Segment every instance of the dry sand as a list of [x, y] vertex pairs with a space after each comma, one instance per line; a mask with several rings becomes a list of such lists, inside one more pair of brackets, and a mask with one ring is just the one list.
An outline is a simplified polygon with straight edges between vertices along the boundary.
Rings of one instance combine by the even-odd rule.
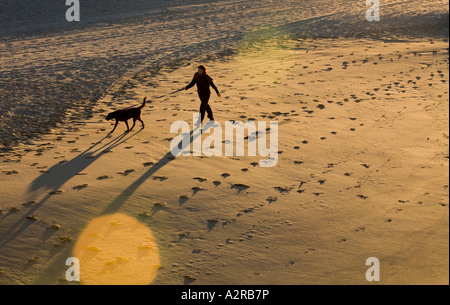
[[[13, 153], [1, 155], [0, 284], [64, 284], [65, 259], [74, 255], [81, 259], [81, 279], [95, 284], [96, 273], [108, 274], [113, 280], [121, 276], [125, 283], [179, 284], [366, 284], [366, 258], [377, 257], [381, 264], [381, 284], [449, 284], [449, 215], [448, 170], [449, 164], [448, 43], [436, 40], [391, 41], [324, 39], [296, 41], [282, 40], [241, 47], [240, 53], [218, 60], [198, 60], [175, 70], [162, 71], [155, 79], [150, 73], [141, 75], [138, 84], [125, 89], [120, 96], [107, 96], [98, 103], [91, 120], [72, 120], [33, 143], [20, 145]], [[262, 157], [171, 157], [169, 150], [171, 138], [170, 125], [177, 120], [192, 122], [192, 115], [200, 106], [195, 91], [182, 92], [153, 102], [143, 110], [147, 129], [124, 133], [125, 127], [122, 123], [113, 135], [107, 136], [113, 126], [104, 120], [105, 114], [117, 108], [136, 104], [145, 96], [152, 98], [178, 89], [189, 82], [198, 63], [205, 63], [222, 93], [221, 99], [213, 95], [211, 103], [217, 121], [238, 120], [279, 121], [279, 161], [275, 168], [261, 168], [256, 164]], [[136, 266], [150, 271], [146, 274], [122, 274], [121, 270], [137, 270]], [[140, 234], [141, 223], [149, 232]], [[120, 241], [131, 240], [126, 249]], [[84, 268], [83, 262], [92, 262]]]

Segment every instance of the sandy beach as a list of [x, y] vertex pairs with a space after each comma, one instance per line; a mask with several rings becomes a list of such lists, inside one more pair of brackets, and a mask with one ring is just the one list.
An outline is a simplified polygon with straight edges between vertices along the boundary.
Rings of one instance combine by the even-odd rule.
[[[112, 99], [108, 96], [98, 105], [93, 120], [67, 123], [67, 128], [55, 130], [33, 145], [21, 145], [14, 155], [3, 156], [1, 181], [4, 197], [11, 199], [2, 206], [2, 249], [2, 279], [16, 283], [57, 283], [62, 277], [63, 264], [83, 230], [95, 217], [120, 213], [132, 216], [147, 226], [157, 238], [160, 261], [154, 284], [182, 284], [187, 276], [194, 278], [198, 284], [282, 284], [326, 283], [360, 284], [365, 282], [365, 259], [375, 256], [384, 262], [382, 270], [384, 284], [445, 283], [448, 279], [448, 124], [448, 62], [445, 43], [424, 41], [388, 43], [341, 40], [337, 41], [294, 41], [268, 42], [257, 52], [244, 51], [219, 63], [212, 61], [207, 63], [223, 95], [212, 102], [217, 121], [254, 119], [279, 121], [279, 162], [275, 168], [265, 169], [251, 164], [261, 157], [189, 157], [169, 158], [170, 125], [175, 119], [191, 122], [198, 105], [194, 90], [153, 102], [143, 111], [147, 129], [124, 133], [125, 126], [120, 124], [115, 134], [107, 136], [112, 126], [103, 120], [103, 114], [111, 109]], [[154, 88], [142, 84], [126, 92], [130, 99], [121, 100], [124, 106], [135, 103], [141, 97], [172, 91], [180, 86], [179, 79], [190, 80], [194, 64], [173, 71], [163, 72]]]
[[[382, 284], [449, 284], [449, 96], [448, 39], [408, 37], [396, 39], [344, 38], [295, 38], [278, 32], [273, 39], [257, 39], [253, 36], [244, 37], [234, 50], [216, 55], [208, 53], [153, 70], [143, 66], [135, 73], [123, 74], [91, 108], [64, 108], [64, 121], [35, 138], [20, 142], [0, 155], [0, 284], [72, 284], [65, 278], [67, 257], [80, 259], [81, 284], [227, 285]], [[169, 145], [178, 134], [169, 132], [174, 121], [187, 121], [194, 130], [193, 115], [200, 105], [195, 88], [155, 99], [188, 85], [199, 64], [204, 64], [222, 94], [220, 98], [213, 92], [210, 103], [217, 123], [224, 127], [226, 121], [278, 122], [278, 162], [273, 168], [260, 167], [261, 156], [172, 156]], [[139, 104], [145, 95], [150, 101], [143, 110], [144, 130], [139, 123], [129, 133], [122, 122], [111, 135], [114, 123], [105, 120], [106, 113]], [[372, 256], [380, 260], [381, 282], [375, 283], [366, 280], [366, 260]], [[209, 134], [196, 131], [192, 134], [203, 141]]]

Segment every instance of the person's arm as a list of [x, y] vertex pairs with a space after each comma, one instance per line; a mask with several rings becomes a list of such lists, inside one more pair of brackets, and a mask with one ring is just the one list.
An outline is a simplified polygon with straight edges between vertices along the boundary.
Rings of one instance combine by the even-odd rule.
[[221, 96], [219, 91], [214, 83], [212, 78], [210, 78], [210, 85], [215, 91], [219, 97]]
[[191, 88], [196, 84], [197, 80], [197, 75], [195, 74], [192, 80], [185, 88], [185, 90], [187, 90]]

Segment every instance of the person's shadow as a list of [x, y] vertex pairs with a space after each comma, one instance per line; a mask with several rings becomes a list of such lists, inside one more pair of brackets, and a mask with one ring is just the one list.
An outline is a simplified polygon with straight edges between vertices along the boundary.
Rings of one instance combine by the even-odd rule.
[[[107, 208], [103, 211], [102, 215], [112, 214], [118, 211], [123, 204], [127, 201], [142, 184], [159, 170], [163, 167], [168, 164], [177, 158], [171, 153], [173, 152], [169, 152], [164, 156], [155, 164], [145, 172], [142, 176], [129, 186], [109, 204]], [[201, 130], [197, 127], [189, 133], [184, 134], [183, 137], [177, 145], [180, 151], [184, 151], [194, 140], [202, 134]]]
[[[146, 180], [163, 167], [177, 158], [170, 152], [166, 153], [159, 161], [146, 171], [143, 175], [130, 185], [107, 206], [100, 216], [116, 213], [122, 206], [134, 193]], [[57, 258], [48, 266], [47, 271], [43, 273], [36, 281], [37, 284], [47, 283], [51, 283], [51, 279], [46, 276], [47, 272], [51, 274], [61, 274], [61, 269], [65, 267], [65, 260], [72, 255], [72, 248], [67, 246], [62, 252], [58, 253]], [[197, 128], [189, 133], [184, 134], [177, 146], [182, 151], [188, 147], [197, 137], [201, 135], [201, 131], [195, 132], [199, 129]]]
[[[37, 210], [67, 182], [74, 177], [79, 174], [105, 154], [109, 152], [116, 147], [124, 143], [141, 132], [141, 130], [131, 135], [124, 133], [103, 144], [104, 141], [110, 137], [111, 133], [100, 140], [71, 160], [64, 163], [57, 163], [30, 183], [27, 191], [31, 193], [30, 200], [46, 192], [47, 194], [27, 212], [30, 216]], [[2, 233], [3, 239], [8, 238], [0, 244], [0, 248], [22, 233], [32, 222], [22, 219], [15, 224], [11, 226], [7, 232]]]

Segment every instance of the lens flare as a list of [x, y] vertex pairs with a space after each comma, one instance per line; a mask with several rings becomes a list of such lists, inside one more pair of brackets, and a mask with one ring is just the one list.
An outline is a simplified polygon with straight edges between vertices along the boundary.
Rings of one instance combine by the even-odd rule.
[[80, 260], [80, 275], [82, 284], [91, 285], [142, 285], [151, 284], [156, 276], [160, 266], [160, 259], [157, 244], [151, 230], [146, 226], [134, 218], [123, 214], [112, 214], [93, 219], [85, 229], [76, 243], [73, 252], [74, 256]]

